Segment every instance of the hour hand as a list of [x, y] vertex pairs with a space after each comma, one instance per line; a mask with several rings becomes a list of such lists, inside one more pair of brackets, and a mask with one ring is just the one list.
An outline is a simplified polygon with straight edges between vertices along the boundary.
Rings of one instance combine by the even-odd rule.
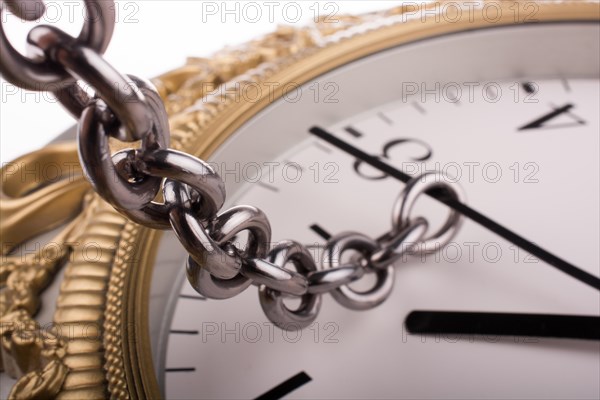
[[600, 340], [600, 317], [596, 316], [563, 315], [547, 314], [503, 313], [475, 312], [439, 311], [419, 310], [410, 312], [405, 321], [408, 332], [414, 334], [454, 334], [477, 335], [514, 336], [525, 336], [563, 338], [593, 340]]

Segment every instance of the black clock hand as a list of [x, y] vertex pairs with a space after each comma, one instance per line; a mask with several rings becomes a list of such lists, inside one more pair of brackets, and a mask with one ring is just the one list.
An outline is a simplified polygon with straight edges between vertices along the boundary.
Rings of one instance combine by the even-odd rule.
[[311, 381], [312, 379], [308, 374], [303, 371], [297, 374], [263, 394], [256, 398], [255, 400], [275, 400], [280, 399], [303, 385]]
[[[438, 192], [432, 191], [427, 194], [459, 212], [466, 217], [492, 231], [515, 245], [554, 267], [580, 281], [600, 290], [600, 279], [593, 275], [575, 266], [538, 246], [494, 221], [468, 206], [453, 199], [449, 198]], [[342, 140], [321, 128], [317, 127], [310, 128], [310, 133], [349, 154], [381, 171], [405, 183], [412, 179], [411, 176], [370, 155]]]
[[408, 332], [412, 334], [454, 334], [525, 336], [564, 338], [594, 340], [600, 340], [600, 317], [594, 316], [561, 315], [543, 314], [499, 313], [441, 311], [420, 311], [413, 311], [406, 317], [405, 324]]

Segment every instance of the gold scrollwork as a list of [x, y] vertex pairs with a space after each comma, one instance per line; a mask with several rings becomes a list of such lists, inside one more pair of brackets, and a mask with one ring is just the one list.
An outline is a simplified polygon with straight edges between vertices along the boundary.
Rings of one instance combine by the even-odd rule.
[[[56, 331], [54, 326], [44, 330], [33, 318], [40, 307], [39, 295], [46, 288], [71, 250], [65, 245], [77, 229], [82, 200], [89, 187], [82, 178], [73, 143], [52, 146], [25, 156], [4, 165], [0, 173], [2, 180], [0, 195], [0, 207], [2, 244], [0, 270], [0, 368], [11, 376], [20, 378], [9, 394], [11, 398], [30, 398], [39, 399], [53, 397], [58, 394], [67, 376], [68, 368], [64, 361], [67, 350], [67, 344]], [[44, 232], [75, 218], [51, 241], [52, 245], [42, 247], [36, 243], [35, 250], [30, 255], [16, 250], [18, 246]]]

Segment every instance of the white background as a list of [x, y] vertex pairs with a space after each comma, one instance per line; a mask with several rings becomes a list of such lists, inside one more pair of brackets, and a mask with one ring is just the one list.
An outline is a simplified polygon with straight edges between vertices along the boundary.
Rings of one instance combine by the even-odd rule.
[[[281, 24], [303, 26], [313, 22], [316, 12], [326, 15], [353, 14], [398, 6], [402, 1], [223, 1], [148, 1], [123, 0], [116, 2], [117, 22], [113, 39], [104, 57], [121, 72], [150, 78], [182, 65], [188, 56], [200, 56], [207, 57], [226, 46], [237, 45], [273, 31]], [[18, 156], [39, 148], [63, 131], [74, 124], [73, 118], [48, 94], [30, 92], [19, 89], [0, 79], [0, 162], [8, 162]], [[25, 23], [6, 11], [1, 17], [12, 45], [24, 53], [26, 33], [37, 24], [49, 24], [57, 26], [76, 36], [83, 22], [83, 1], [64, 1], [48, 0], [47, 13], [38, 23]]]

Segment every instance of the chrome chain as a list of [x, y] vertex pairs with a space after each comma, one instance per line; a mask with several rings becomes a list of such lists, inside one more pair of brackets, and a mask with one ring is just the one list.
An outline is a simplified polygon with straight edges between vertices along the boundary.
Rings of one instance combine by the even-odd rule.
[[[10, 44], [0, 23], [0, 71], [7, 80], [25, 89], [51, 92], [78, 120], [78, 145], [81, 164], [94, 190], [117, 210], [135, 222], [153, 229], [173, 230], [188, 253], [187, 276], [194, 289], [208, 298], [225, 299], [237, 295], [253, 284], [259, 286], [260, 303], [267, 317], [280, 328], [291, 330], [302, 329], [314, 321], [320, 309], [322, 294], [329, 293], [342, 305], [354, 310], [365, 310], [377, 306], [388, 298], [394, 286], [394, 265], [410, 253], [434, 253], [447, 245], [460, 227], [461, 215], [453, 210], [445, 223], [435, 234], [427, 235], [429, 224], [425, 218], [411, 216], [413, 207], [419, 195], [433, 189], [442, 190], [455, 200], [463, 201], [462, 193], [457, 185], [439, 173], [427, 173], [410, 180], [393, 206], [391, 231], [376, 239], [354, 232], [341, 233], [327, 240], [318, 266], [308, 247], [293, 241], [282, 241], [271, 249], [271, 229], [267, 216], [252, 206], [240, 206], [221, 212], [225, 199], [225, 184], [211, 166], [196, 157], [169, 148], [169, 128], [166, 110], [153, 84], [138, 78], [121, 74], [101, 57], [111, 38], [115, 22], [113, 1], [85, 0], [88, 17], [77, 39], [51, 26], [37, 26], [27, 35], [30, 52], [37, 55], [36, 59], [28, 58], [18, 53]], [[19, 2], [0, 0], [0, 16], [7, 9], [27, 21], [39, 18], [43, 12], [41, 0], [26, 0]], [[140, 145], [111, 154], [109, 136], [125, 142], [141, 141]], [[368, 274], [375, 274], [376, 280], [371, 289], [360, 291], [348, 286]], [[235, 238], [244, 231], [249, 235], [243, 251], [234, 246]], [[288, 297], [300, 298], [300, 305], [293, 309], [284, 304]], [[95, 90], [95, 95], [90, 97], [79, 84], [84, 83]], [[155, 201], [162, 189], [163, 203]], [[41, 11], [27, 15], [26, 9]]]

